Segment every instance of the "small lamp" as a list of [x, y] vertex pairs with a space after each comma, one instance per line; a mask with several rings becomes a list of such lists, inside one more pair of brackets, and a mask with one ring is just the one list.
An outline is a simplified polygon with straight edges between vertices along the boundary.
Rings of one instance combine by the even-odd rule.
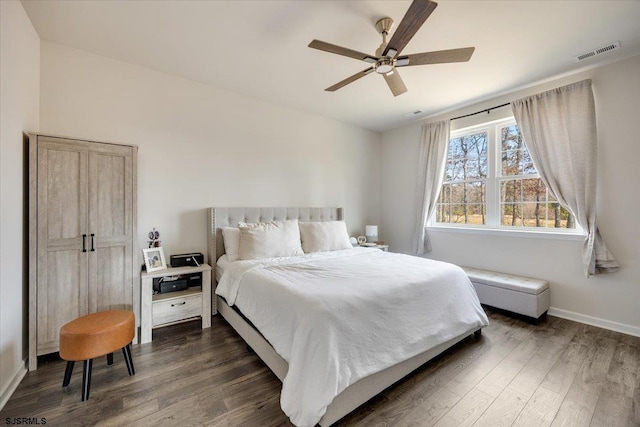
[[366, 237], [368, 243], [374, 243], [374, 242], [378, 241], [378, 226], [376, 225], [366, 225], [365, 229], [365, 233]]

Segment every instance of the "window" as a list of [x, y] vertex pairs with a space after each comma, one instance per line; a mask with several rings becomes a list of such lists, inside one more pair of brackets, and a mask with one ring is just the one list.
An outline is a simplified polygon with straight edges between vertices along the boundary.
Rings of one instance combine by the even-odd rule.
[[518, 127], [513, 118], [503, 120], [452, 132], [447, 157], [443, 184], [436, 208], [435, 222], [439, 224], [471, 226], [488, 228], [525, 229], [545, 229], [564, 230], [576, 228], [574, 219], [551, 195], [537, 173]]
[[437, 206], [437, 221], [445, 223], [486, 224], [486, 192], [488, 167], [487, 154], [487, 147], [488, 137], [487, 133], [482, 131], [455, 137], [450, 139], [444, 180]]

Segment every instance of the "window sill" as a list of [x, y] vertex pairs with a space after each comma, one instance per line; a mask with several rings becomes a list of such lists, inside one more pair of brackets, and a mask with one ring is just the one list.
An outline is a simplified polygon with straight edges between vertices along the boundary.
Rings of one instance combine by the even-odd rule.
[[446, 232], [482, 235], [500, 236], [522, 238], [534, 238], [573, 241], [584, 241], [587, 235], [577, 232], [552, 232], [536, 230], [512, 230], [495, 228], [454, 226], [431, 225], [426, 228], [430, 232]]

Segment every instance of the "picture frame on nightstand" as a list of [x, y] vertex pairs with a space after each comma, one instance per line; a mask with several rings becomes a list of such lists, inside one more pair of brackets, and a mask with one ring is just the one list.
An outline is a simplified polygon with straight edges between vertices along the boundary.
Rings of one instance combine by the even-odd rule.
[[159, 271], [167, 269], [167, 266], [165, 257], [164, 252], [162, 247], [143, 248], [143, 253], [146, 270], [148, 272], [152, 272]]

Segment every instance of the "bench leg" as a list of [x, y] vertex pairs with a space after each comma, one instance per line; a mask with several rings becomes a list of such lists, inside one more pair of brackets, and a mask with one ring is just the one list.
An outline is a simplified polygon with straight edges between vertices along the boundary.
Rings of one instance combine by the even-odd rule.
[[92, 358], [87, 360], [83, 361], [83, 373], [82, 396], [82, 401], [88, 400], [90, 391], [91, 376], [92, 364]]
[[63, 382], [63, 387], [67, 387], [69, 385], [74, 366], [75, 361], [67, 361]]
[[479, 339], [480, 338], [482, 333], [482, 329], [480, 329], [474, 332], [474, 337], [475, 339]]
[[130, 346], [126, 344], [126, 346], [122, 348], [129, 375], [131, 376], [135, 375], [135, 372], [133, 363], [130, 350]]
[[107, 353], [107, 366], [112, 366], [113, 364], [113, 353], [109, 353], [108, 355]]
[[536, 319], [536, 324], [540, 324], [539, 323], [546, 320], [547, 316], [547, 311], [545, 311], [541, 316]]

